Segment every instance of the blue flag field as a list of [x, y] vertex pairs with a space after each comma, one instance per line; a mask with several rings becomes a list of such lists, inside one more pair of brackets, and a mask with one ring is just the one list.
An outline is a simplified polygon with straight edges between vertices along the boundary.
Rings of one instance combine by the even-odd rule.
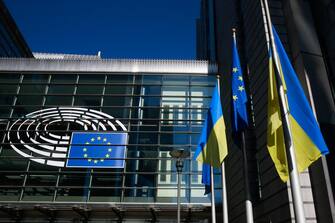
[[72, 135], [71, 144], [68, 155], [67, 167], [92, 168], [123, 168], [125, 163], [126, 148], [127, 138], [128, 137], [127, 133], [122, 133], [100, 132], [95, 133], [79, 132], [73, 132]]

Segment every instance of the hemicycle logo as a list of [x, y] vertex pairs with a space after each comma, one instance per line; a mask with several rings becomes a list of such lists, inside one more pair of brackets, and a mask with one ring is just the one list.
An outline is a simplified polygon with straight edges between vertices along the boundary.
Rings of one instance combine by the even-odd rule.
[[[65, 167], [68, 155], [68, 151], [71, 146], [71, 137], [75, 133], [80, 132], [90, 134], [95, 133], [102, 134], [106, 132], [123, 132], [127, 131], [126, 127], [118, 120], [108, 114], [95, 110], [86, 108], [66, 107], [58, 107], [39, 110], [28, 114], [17, 120], [10, 126], [7, 137], [11, 147], [13, 149], [20, 155], [38, 163], [58, 167]], [[111, 151], [113, 148], [107, 148]], [[85, 155], [85, 158], [91, 159]]]

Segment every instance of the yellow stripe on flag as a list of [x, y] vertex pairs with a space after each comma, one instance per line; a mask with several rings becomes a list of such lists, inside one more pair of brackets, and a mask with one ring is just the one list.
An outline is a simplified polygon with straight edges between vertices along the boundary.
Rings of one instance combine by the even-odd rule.
[[215, 167], [220, 167], [222, 162], [227, 155], [228, 152], [227, 145], [225, 130], [225, 123], [223, 117], [221, 116], [215, 124], [211, 132], [210, 132], [208, 140], [202, 151], [197, 158], [198, 161], [201, 162], [209, 164]]
[[285, 146], [284, 135], [281, 117], [281, 113], [280, 109], [278, 93], [277, 89], [276, 78], [274, 74], [274, 69], [273, 64], [272, 57], [270, 57], [269, 64], [269, 69], [268, 92], [268, 117], [267, 140], [267, 145], [269, 153], [274, 163], [276, 169], [282, 181], [287, 182], [289, 174]]
[[291, 129], [293, 137], [293, 143], [295, 151], [297, 165], [298, 167], [298, 171], [301, 172], [305, 170], [307, 168], [315, 161], [322, 156], [321, 151], [318, 149], [310, 138], [301, 127], [297, 122], [291, 114], [289, 118], [291, 126]]

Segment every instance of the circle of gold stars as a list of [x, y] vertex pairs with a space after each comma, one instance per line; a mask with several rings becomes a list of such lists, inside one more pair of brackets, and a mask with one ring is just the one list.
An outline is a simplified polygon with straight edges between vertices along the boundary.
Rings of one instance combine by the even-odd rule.
[[[88, 151], [87, 147], [84, 147], [82, 150], [83, 153], [84, 151], [83, 157], [86, 158], [89, 163], [98, 164], [100, 162], [104, 162], [105, 159], [107, 158], [107, 159], [111, 157], [111, 154], [110, 154], [113, 150], [113, 149], [109, 147], [108, 149], [108, 153], [106, 153], [104, 158], [91, 158], [87, 157], [89, 156], [87, 152]], [[103, 138], [99, 136], [95, 138], [93, 136], [89, 141], [85, 142], [85, 145], [89, 145], [94, 142], [97, 141], [107, 142], [107, 138]], [[108, 141], [107, 145], [111, 145], [110, 141], [109, 143]]]
[[[245, 89], [242, 82], [242, 85], [238, 86], [238, 91], [242, 92], [242, 91], [246, 90]], [[236, 67], [235, 67], [232, 69], [233, 73], [237, 73], [238, 72], [238, 68]], [[243, 82], [243, 78], [242, 75], [240, 75], [237, 77], [239, 81]], [[238, 100], [238, 96], [237, 95], [233, 95], [233, 100], [236, 101]]]

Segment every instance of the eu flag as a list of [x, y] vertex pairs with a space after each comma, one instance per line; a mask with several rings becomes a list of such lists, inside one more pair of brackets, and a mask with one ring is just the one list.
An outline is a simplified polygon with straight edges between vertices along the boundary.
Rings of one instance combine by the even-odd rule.
[[77, 132], [73, 132], [71, 139], [71, 144], [68, 155], [67, 167], [95, 168], [123, 168], [125, 163], [124, 159], [125, 159], [126, 148], [127, 138], [127, 133], [95, 132], [97, 133]]
[[243, 129], [247, 127], [248, 123], [247, 109], [246, 105], [248, 100], [245, 88], [240, 62], [236, 44], [235, 32], [234, 34], [233, 39], [233, 55], [232, 78], [232, 88], [233, 110], [233, 121], [234, 125], [233, 126], [235, 131], [238, 131]]

